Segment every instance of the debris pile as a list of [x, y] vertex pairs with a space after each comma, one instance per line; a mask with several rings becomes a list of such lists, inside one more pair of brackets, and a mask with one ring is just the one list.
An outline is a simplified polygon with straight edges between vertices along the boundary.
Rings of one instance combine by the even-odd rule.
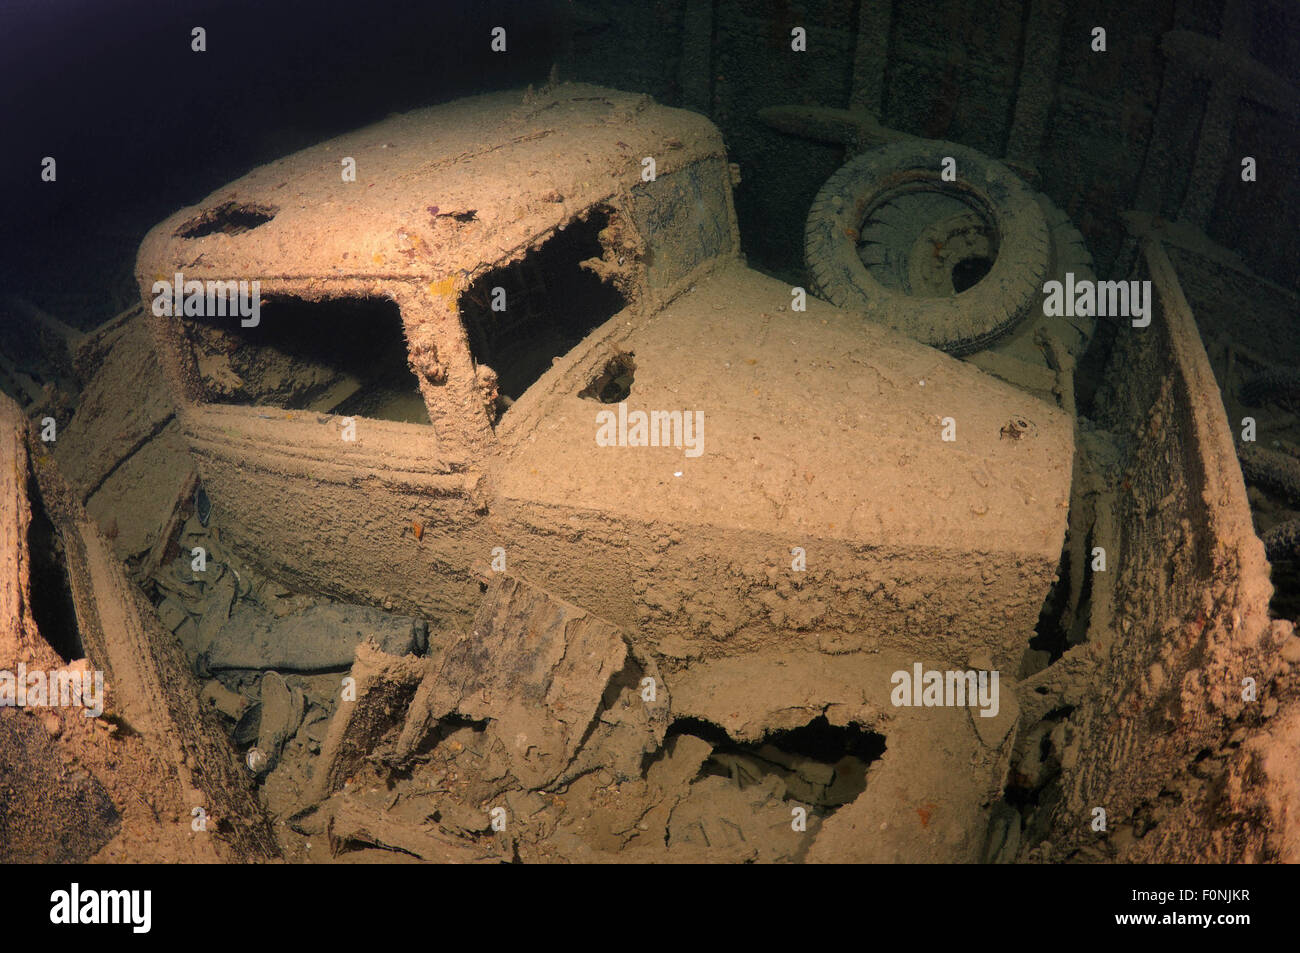
[[[159, 574], [160, 605], [181, 633], [192, 665], [205, 677], [202, 700], [220, 713], [254, 778], [289, 859], [327, 861], [420, 859], [441, 862], [559, 861], [787, 861], [803, 859], [826, 817], [862, 793], [871, 761], [884, 750], [880, 736], [832, 727], [822, 718], [796, 731], [777, 731], [755, 744], [738, 744], [717, 726], [691, 717], [674, 718], [668, 685], [652, 660], [638, 656], [617, 627], [505, 575], [492, 584], [470, 629], [453, 637], [428, 633], [417, 620], [319, 600], [311, 606], [231, 562], [215, 573], [225, 555], [216, 526], [203, 530], [191, 519], [183, 532], [187, 542], [204, 541], [212, 560], [204, 578], [175, 561]], [[326, 647], [361, 630], [343, 666], [335, 653], [309, 659], [289, 651], [289, 638]], [[241, 633], [237, 668], [218, 661], [222, 632]]]

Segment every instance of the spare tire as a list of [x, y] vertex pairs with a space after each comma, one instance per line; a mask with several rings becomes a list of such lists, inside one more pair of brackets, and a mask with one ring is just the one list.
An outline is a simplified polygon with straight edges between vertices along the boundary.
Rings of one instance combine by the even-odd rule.
[[[1051, 264], [1051, 241], [1048, 225], [1034, 192], [1008, 168], [978, 152], [958, 144], [931, 140], [904, 140], [858, 155], [830, 177], [817, 195], [808, 216], [805, 233], [805, 257], [814, 293], [845, 309], [864, 312], [868, 318], [958, 357], [983, 349], [1014, 328], [1034, 308]], [[859, 256], [857, 244], [863, 223], [903, 194], [934, 192], [957, 198], [977, 213], [996, 235], [997, 255], [986, 275], [965, 291], [940, 297], [922, 297], [886, 287], [871, 274]], [[956, 161], [956, 179], [950, 182], [941, 179], [941, 163], [945, 156]]]

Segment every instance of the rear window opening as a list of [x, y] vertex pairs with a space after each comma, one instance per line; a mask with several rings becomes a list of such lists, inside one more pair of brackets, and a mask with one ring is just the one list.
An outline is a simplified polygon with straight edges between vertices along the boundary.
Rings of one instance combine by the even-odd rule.
[[605, 250], [600, 236], [610, 223], [610, 209], [600, 207], [573, 221], [519, 261], [484, 274], [460, 296], [459, 306], [480, 380], [495, 384], [494, 420], [548, 370], [555, 358], [565, 355], [593, 330], [626, 307], [623, 294], [612, 284], [581, 264], [586, 260], [601, 258]]
[[237, 317], [183, 318], [207, 402], [265, 406], [429, 425], [428, 412], [411, 368], [398, 304], [386, 298], [343, 298], [314, 302], [288, 297], [268, 297], [261, 303], [259, 325], [245, 329]]

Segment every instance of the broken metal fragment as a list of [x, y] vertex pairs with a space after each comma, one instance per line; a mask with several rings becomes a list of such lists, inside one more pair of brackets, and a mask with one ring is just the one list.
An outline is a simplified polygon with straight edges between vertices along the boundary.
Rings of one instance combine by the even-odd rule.
[[322, 800], [342, 786], [346, 779], [357, 771], [366, 757], [387, 732], [400, 726], [412, 698], [429, 665], [427, 660], [410, 656], [396, 657], [382, 651], [369, 642], [362, 642], [357, 648], [350, 674], [354, 694], [342, 697], [331, 721], [314, 772], [312, 783], [313, 800]]
[[493, 855], [488, 848], [442, 834], [434, 827], [420, 829], [398, 818], [391, 817], [381, 810], [369, 806], [346, 794], [334, 795], [327, 807], [329, 814], [326, 830], [331, 852], [335, 856], [357, 846], [369, 846], [410, 855], [421, 860], [439, 863], [469, 863], [500, 862], [503, 858]]
[[602, 696], [627, 659], [627, 647], [618, 628], [569, 604], [553, 598], [516, 579], [500, 576], [484, 599], [470, 632], [447, 649], [436, 669], [428, 674], [419, 688], [397, 747], [400, 756], [414, 754], [443, 717], [455, 713], [474, 720], [490, 719], [488, 729], [511, 754], [511, 771], [527, 788], [541, 788], [554, 781], [574, 759], [583, 740], [601, 708]]

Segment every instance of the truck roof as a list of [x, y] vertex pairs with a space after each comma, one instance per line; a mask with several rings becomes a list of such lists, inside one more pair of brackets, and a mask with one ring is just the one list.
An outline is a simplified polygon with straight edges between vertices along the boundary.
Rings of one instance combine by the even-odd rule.
[[[562, 84], [536, 91], [491, 93], [401, 114], [261, 166], [190, 207], [182, 209], [151, 230], [141, 245], [135, 271], [146, 295], [153, 282], [181, 272], [188, 279], [397, 279], [441, 281], [472, 274], [514, 257], [587, 208], [614, 199], [641, 181], [642, 157], [653, 156], [659, 176], [705, 157], [726, 155], [720, 134], [704, 116], [655, 104], [650, 97], [584, 84]], [[355, 181], [343, 181], [344, 159], [355, 159]]]

